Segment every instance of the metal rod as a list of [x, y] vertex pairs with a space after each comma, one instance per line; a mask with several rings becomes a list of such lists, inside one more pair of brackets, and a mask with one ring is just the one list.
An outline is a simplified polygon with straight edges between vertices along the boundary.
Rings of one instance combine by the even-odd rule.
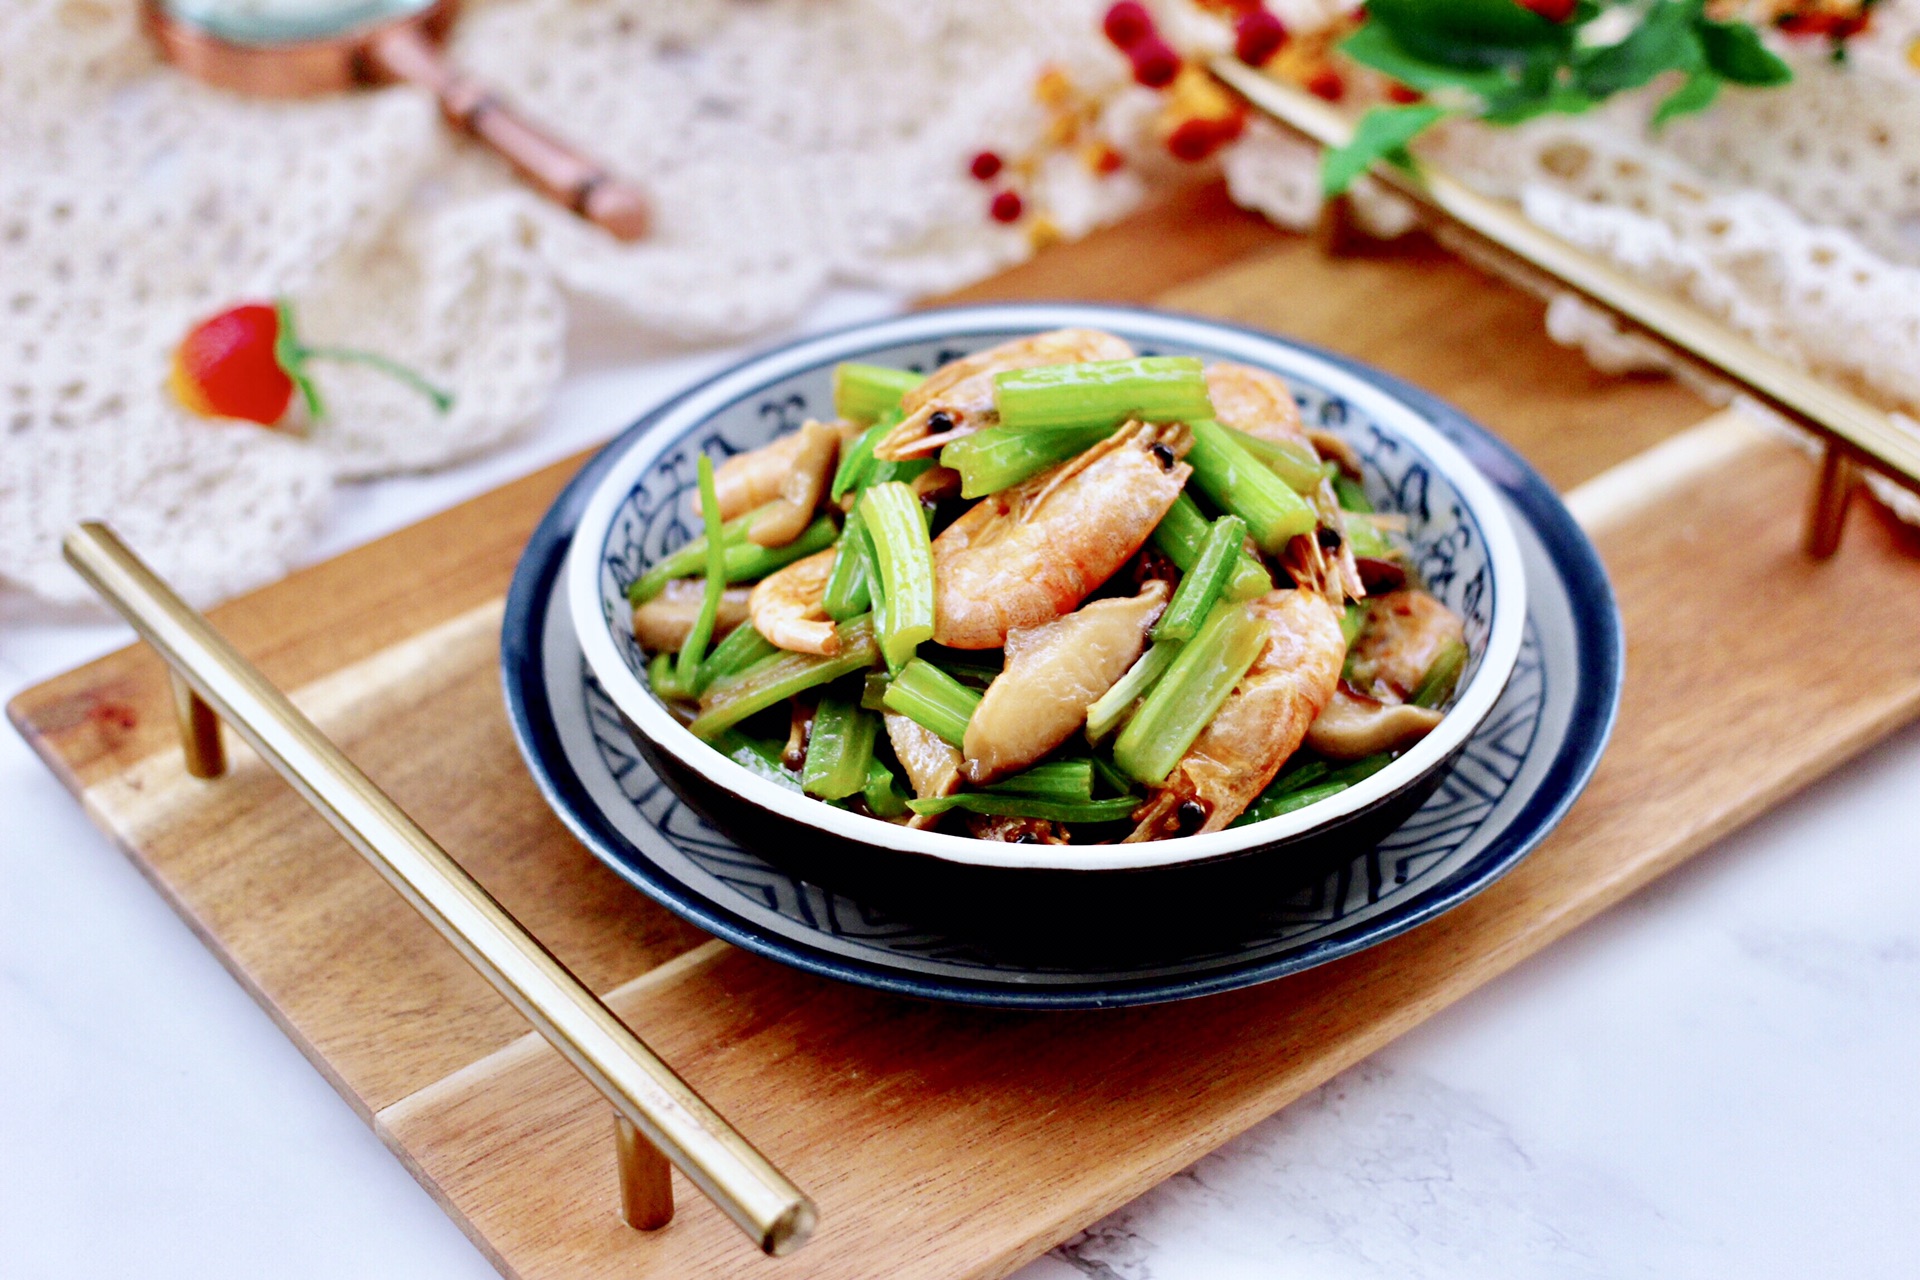
[[671, 1166], [657, 1148], [644, 1137], [625, 1116], [616, 1112], [614, 1116], [617, 1158], [623, 1220], [637, 1230], [654, 1230], [669, 1224], [674, 1214]]
[[94, 588], [120, 611], [148, 643], [380, 872], [635, 1128], [769, 1254], [789, 1253], [805, 1240], [817, 1218], [812, 1203], [630, 1031], [608, 1008], [357, 768], [285, 697], [101, 523], [87, 521], [70, 532], [63, 545], [66, 558]]
[[[1793, 366], [1685, 302], [1650, 287], [1535, 224], [1511, 204], [1483, 195], [1434, 166], [1417, 164], [1411, 169], [1376, 163], [1373, 176], [1534, 267], [1732, 381], [1757, 400], [1817, 434], [1858, 462], [1920, 493], [1920, 437], [1901, 429], [1880, 409]], [[1353, 125], [1329, 104], [1301, 90], [1272, 79], [1231, 57], [1220, 57], [1208, 64], [1215, 75], [1265, 113], [1324, 147], [1339, 147], [1351, 140]]]
[[1806, 526], [1805, 549], [1810, 556], [1820, 560], [1831, 557], [1839, 547], [1851, 499], [1858, 482], [1858, 467], [1844, 451], [1830, 444], [1823, 450], [1820, 469]]
[[169, 667], [169, 677], [187, 771], [192, 776], [203, 779], [217, 778], [225, 772], [226, 763], [219, 718], [211, 706], [197, 694], [177, 670]]

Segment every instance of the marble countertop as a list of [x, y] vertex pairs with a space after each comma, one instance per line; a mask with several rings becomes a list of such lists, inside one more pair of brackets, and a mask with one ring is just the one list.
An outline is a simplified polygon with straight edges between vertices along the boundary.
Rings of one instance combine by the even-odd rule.
[[[1907, 1275], [1920, 1257], [1920, 1094], [1920, 846], [1913, 798], [1920, 785], [1920, 728], [1909, 729], [1017, 1274], [1020, 1280], [1277, 1280], [1281, 1278]], [[0, 737], [0, 1271], [9, 1278], [468, 1278], [496, 1273], [9, 731]], [[614, 334], [576, 335], [571, 375], [539, 429], [520, 447], [455, 471], [350, 489], [312, 558], [324, 558], [598, 440], [732, 352], [637, 360]], [[0, 697], [127, 641], [118, 626], [0, 624]], [[847, 295], [829, 301], [812, 323], [838, 323], [888, 310], [890, 299]]]

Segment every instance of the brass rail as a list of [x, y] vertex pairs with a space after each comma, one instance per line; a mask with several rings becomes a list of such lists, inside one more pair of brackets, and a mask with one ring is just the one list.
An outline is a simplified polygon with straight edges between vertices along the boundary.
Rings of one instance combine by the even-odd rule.
[[[1824, 440], [1826, 451], [1808, 518], [1807, 547], [1822, 558], [1837, 549], [1847, 505], [1862, 465], [1920, 494], [1920, 436], [1900, 428], [1880, 409], [1789, 364], [1688, 303], [1650, 287], [1531, 222], [1510, 203], [1485, 196], [1435, 166], [1416, 163], [1410, 170], [1383, 163], [1373, 166], [1372, 176], [1483, 240], [1597, 304]], [[1351, 140], [1353, 125], [1329, 104], [1298, 88], [1276, 81], [1231, 57], [1212, 60], [1211, 72], [1266, 115], [1323, 147], [1339, 147]]]
[[79, 524], [64, 540], [65, 558], [126, 618], [171, 667], [188, 768], [197, 776], [216, 776], [225, 769], [216, 715], [233, 726], [352, 846], [614, 1106], [624, 1216], [636, 1229], [663, 1227], [673, 1214], [669, 1160], [770, 1255], [789, 1253], [805, 1240], [817, 1218], [812, 1202], [691, 1089], [476, 881], [336, 748], [291, 702], [100, 522]]

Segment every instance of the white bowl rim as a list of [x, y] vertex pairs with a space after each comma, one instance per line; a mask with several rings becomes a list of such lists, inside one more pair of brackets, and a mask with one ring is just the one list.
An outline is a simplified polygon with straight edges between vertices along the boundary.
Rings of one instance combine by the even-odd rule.
[[[600, 479], [578, 523], [566, 562], [568, 608], [589, 667], [620, 711], [657, 745], [717, 787], [829, 836], [973, 866], [1078, 872], [1138, 870], [1211, 860], [1298, 838], [1319, 827], [1365, 810], [1411, 784], [1463, 745], [1492, 710], [1517, 663], [1526, 621], [1526, 584], [1520, 549], [1504, 506], [1490, 482], [1422, 413], [1383, 387], [1284, 339], [1197, 317], [1141, 308], [1087, 304], [1015, 303], [926, 311], [848, 327], [744, 359], [668, 406], [650, 428], [634, 437]], [[1286, 815], [1213, 833], [1132, 844], [1050, 846], [1002, 843], [900, 826], [826, 804], [756, 775], [695, 737], [667, 712], [620, 654], [605, 620], [600, 589], [601, 551], [614, 518], [642, 473], [704, 420], [766, 383], [888, 345], [1061, 327], [1115, 327], [1131, 338], [1193, 345], [1266, 368], [1286, 364], [1319, 387], [1344, 398], [1409, 443], [1440, 471], [1476, 521], [1484, 540], [1493, 595], [1488, 640], [1476, 670], [1439, 727], [1386, 768], [1342, 792]]]

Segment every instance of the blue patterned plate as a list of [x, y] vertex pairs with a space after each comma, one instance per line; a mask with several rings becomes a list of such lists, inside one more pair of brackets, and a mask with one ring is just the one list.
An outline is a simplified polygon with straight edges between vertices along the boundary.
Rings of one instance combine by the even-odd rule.
[[[512, 582], [503, 629], [503, 677], [513, 729], [543, 793], [569, 827], [606, 863], [641, 890], [721, 938], [812, 972], [910, 995], [1008, 1007], [1071, 1008], [1149, 1003], [1231, 989], [1301, 970], [1379, 942], [1461, 902], [1511, 868], [1550, 831], [1585, 785], [1610, 731], [1620, 688], [1622, 647], [1618, 616], [1595, 552], [1543, 479], [1512, 451], [1435, 398], [1350, 360], [1286, 343], [1406, 403], [1471, 459], [1507, 502], [1526, 577], [1527, 621], [1514, 675], [1436, 792], [1389, 838], [1305, 886], [1257, 930], [1091, 971], [1010, 961], [960, 938], [898, 919], [784, 872], [715, 832], [669, 790], [640, 757], [618, 710], [591, 674], [569, 614], [563, 565], [582, 511], [626, 443], [675, 406], [664, 406], [629, 430], [574, 478], [536, 532]], [[1289, 372], [1311, 420], [1324, 419], [1341, 400]]]

